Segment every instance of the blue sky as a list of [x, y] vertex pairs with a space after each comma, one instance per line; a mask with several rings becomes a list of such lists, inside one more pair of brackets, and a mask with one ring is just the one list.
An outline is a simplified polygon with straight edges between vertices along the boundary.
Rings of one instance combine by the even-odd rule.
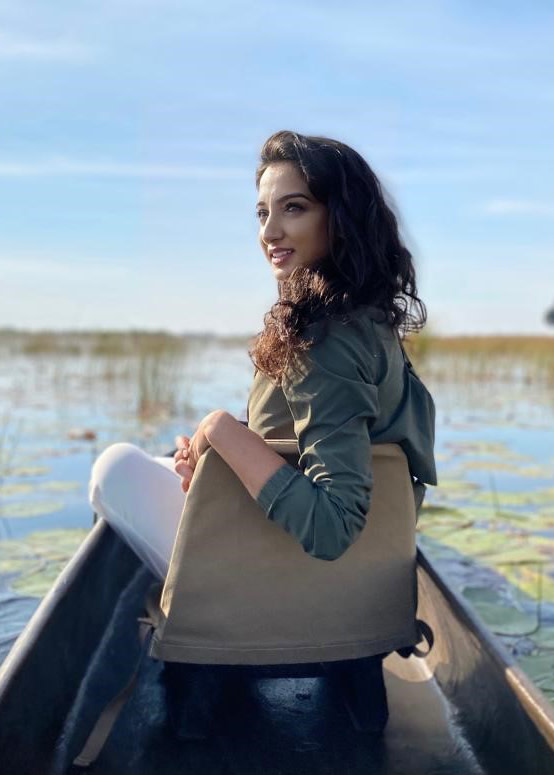
[[374, 2], [282, 1], [277, 3], [165, 0], [56, 0], [52, 3], [0, 0], [0, 324], [26, 328], [134, 328], [250, 334], [260, 329], [277, 288], [256, 241], [254, 171], [260, 147], [266, 136], [281, 128], [331, 136], [350, 144], [365, 156], [396, 203], [407, 243], [416, 257], [421, 295], [427, 303], [431, 329], [443, 333], [537, 333], [550, 331], [543, 323], [544, 311], [554, 304], [554, 45], [554, 7], [548, 2]]

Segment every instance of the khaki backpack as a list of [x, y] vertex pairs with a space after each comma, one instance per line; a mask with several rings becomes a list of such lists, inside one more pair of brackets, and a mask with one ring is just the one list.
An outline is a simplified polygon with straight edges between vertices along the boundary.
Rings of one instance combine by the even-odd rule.
[[[381, 444], [372, 447], [373, 488], [367, 522], [359, 537], [338, 560], [326, 561], [307, 555], [299, 543], [279, 526], [270, 521], [236, 475], [212, 447], [199, 459], [186, 500], [160, 600], [160, 584], [152, 588], [147, 604], [148, 616], [140, 620], [147, 653], [158, 660], [219, 665], [286, 665], [356, 659], [397, 650], [404, 656], [418, 652], [415, 646], [424, 634], [432, 646], [432, 634], [426, 624], [416, 619], [417, 597], [416, 556], [416, 497], [405, 454], [398, 444]], [[125, 701], [133, 690], [133, 680], [103, 711], [75, 765], [87, 766], [96, 759]], [[298, 465], [299, 453], [296, 440], [265, 440], [292, 465]]]

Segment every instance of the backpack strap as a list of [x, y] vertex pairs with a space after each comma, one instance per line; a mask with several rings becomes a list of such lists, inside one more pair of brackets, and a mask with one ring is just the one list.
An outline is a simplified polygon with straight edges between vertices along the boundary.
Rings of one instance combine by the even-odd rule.
[[[418, 658], [423, 658], [428, 656], [434, 645], [434, 634], [432, 629], [428, 623], [421, 619], [417, 619], [416, 623], [419, 639], [417, 643], [413, 645], [397, 649], [397, 653], [403, 658], [407, 658], [413, 655]], [[427, 642], [427, 648], [424, 652], [417, 646], [424, 638]]]
[[402, 353], [403, 359], [405, 363], [409, 370], [415, 373], [415, 370], [411, 361], [408, 355], [404, 346], [402, 338], [397, 328], [395, 328], [394, 331]]
[[[416, 619], [417, 630], [419, 637], [418, 644], [425, 638], [428, 646], [426, 651], [422, 651], [417, 644], [396, 650], [400, 656], [407, 658], [412, 655], [421, 658], [426, 657], [432, 649], [434, 644], [434, 634], [432, 629], [428, 623], [420, 619]], [[416, 513], [418, 513], [424, 499], [426, 488], [425, 484], [416, 477], [414, 477], [414, 495], [416, 502]], [[395, 329], [396, 337], [400, 347], [405, 365], [409, 371], [417, 377], [417, 374], [403, 344], [402, 339], [397, 329]]]
[[141, 648], [133, 673], [125, 686], [109, 702], [102, 711], [78, 756], [74, 759], [73, 764], [77, 767], [88, 767], [97, 759], [122, 709], [132, 695], [137, 684], [141, 665], [149, 650], [151, 639], [157, 623], [157, 612], [160, 594], [161, 584], [157, 582], [150, 586], [147, 593], [145, 604], [147, 616], [138, 618], [139, 626], [139, 637]]

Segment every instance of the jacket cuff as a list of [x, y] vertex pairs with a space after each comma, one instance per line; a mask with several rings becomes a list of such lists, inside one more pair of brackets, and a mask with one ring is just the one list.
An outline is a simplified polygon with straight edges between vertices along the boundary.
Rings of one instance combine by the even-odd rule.
[[298, 475], [302, 475], [295, 467], [288, 463], [285, 463], [267, 480], [256, 498], [257, 502], [268, 516], [274, 503], [282, 492], [293, 478]]

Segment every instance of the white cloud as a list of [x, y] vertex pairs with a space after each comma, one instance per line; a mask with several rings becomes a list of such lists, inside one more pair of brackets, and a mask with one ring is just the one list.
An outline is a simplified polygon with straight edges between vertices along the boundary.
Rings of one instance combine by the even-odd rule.
[[93, 277], [104, 278], [127, 277], [130, 272], [129, 268], [119, 263], [109, 262], [105, 257], [101, 260], [88, 257], [81, 257], [74, 259], [53, 257], [49, 255], [25, 254], [12, 253], [7, 256], [0, 255], [0, 287], [5, 286], [8, 280], [25, 277], [30, 291], [34, 282], [47, 278], [72, 278], [82, 281], [83, 275], [89, 280]]
[[484, 203], [481, 209], [486, 214], [502, 216], [520, 215], [543, 216], [554, 216], [554, 202], [522, 200], [494, 199]]
[[93, 49], [88, 45], [65, 39], [59, 39], [45, 40], [19, 37], [11, 34], [0, 33], [0, 59], [15, 60], [30, 60], [72, 62], [84, 62], [93, 60]]
[[252, 173], [251, 169], [216, 166], [207, 166], [129, 163], [106, 160], [73, 159], [61, 157], [53, 157], [32, 162], [18, 161], [4, 161], [0, 159], [0, 177], [34, 177], [79, 176], [130, 178], [196, 179], [218, 180], [235, 179], [251, 179]]
[[481, 180], [494, 180], [503, 168], [502, 164], [465, 164], [461, 163], [458, 165], [454, 164], [446, 166], [399, 166], [395, 168], [391, 167], [382, 171], [377, 169], [376, 165], [373, 165], [379, 176], [384, 182], [389, 181], [398, 186], [434, 184], [433, 185], [459, 183]]

